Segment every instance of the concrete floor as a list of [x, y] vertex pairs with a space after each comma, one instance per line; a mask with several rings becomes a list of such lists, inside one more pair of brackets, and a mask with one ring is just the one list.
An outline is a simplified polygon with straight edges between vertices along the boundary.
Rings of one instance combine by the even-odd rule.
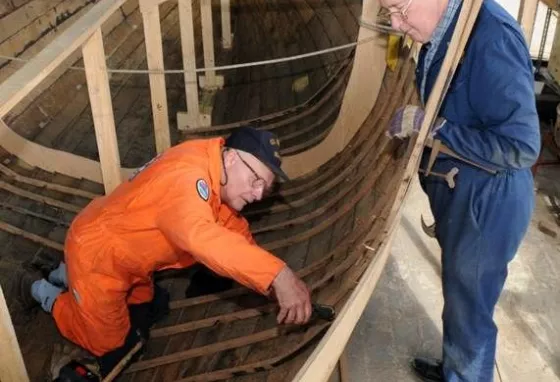
[[[417, 183], [411, 189], [388, 263], [368, 305], [355, 330], [347, 348], [350, 381], [416, 381], [409, 369], [409, 361], [414, 355], [441, 356], [441, 314], [443, 302], [441, 291], [440, 264], [440, 250], [437, 242], [424, 234], [420, 225], [420, 215], [430, 218], [428, 201]], [[510, 264], [508, 278], [496, 310], [495, 319], [499, 329], [495, 381], [560, 382], [560, 231], [547, 207], [547, 193], [554, 193], [560, 197], [560, 167], [544, 167], [539, 170], [536, 182], [537, 192], [537, 207], [528, 233], [516, 257]], [[554, 226], [559, 234], [556, 239], [542, 233], [537, 227], [539, 220], [546, 220]]]

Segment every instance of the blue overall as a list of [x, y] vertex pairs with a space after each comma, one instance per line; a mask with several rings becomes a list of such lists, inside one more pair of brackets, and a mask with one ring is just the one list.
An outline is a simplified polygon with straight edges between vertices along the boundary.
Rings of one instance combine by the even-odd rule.
[[[506, 278], [508, 262], [512, 260], [528, 227], [534, 206], [533, 180], [530, 168], [537, 159], [540, 149], [539, 123], [536, 110], [531, 60], [523, 35], [516, 21], [492, 0], [485, 0], [462, 59], [440, 110], [440, 115], [447, 121], [435, 137], [462, 157], [499, 172], [495, 175], [439, 153], [432, 171], [445, 173], [455, 166], [459, 169], [454, 190], [442, 178], [420, 174], [421, 185], [428, 196], [436, 224], [436, 237], [442, 249], [442, 281], [444, 298], [443, 321], [443, 370], [446, 381], [492, 382], [496, 346], [497, 328], [493, 320], [493, 312]], [[425, 90], [422, 99], [428, 98], [440, 69], [458, 17], [458, 11], [445, 34], [426, 73]], [[417, 72], [417, 85], [421, 89], [426, 51], [425, 45], [420, 54]], [[422, 157], [421, 168], [426, 168], [430, 150], [426, 149]]]

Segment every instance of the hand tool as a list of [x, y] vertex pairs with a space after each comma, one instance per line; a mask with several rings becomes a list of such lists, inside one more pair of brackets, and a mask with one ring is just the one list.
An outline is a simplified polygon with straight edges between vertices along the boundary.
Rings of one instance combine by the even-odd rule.
[[317, 318], [328, 321], [333, 321], [336, 315], [335, 309], [331, 306], [322, 304], [314, 303], [312, 305], [312, 319]]
[[449, 187], [449, 188], [453, 189], [455, 186], [455, 182], [454, 178], [457, 174], [459, 171], [457, 167], [453, 167], [449, 172], [444, 174], [431, 171], [428, 173], [425, 169], [421, 169], [417, 170], [421, 173], [425, 173], [427, 177], [429, 175], [439, 177], [445, 179]]

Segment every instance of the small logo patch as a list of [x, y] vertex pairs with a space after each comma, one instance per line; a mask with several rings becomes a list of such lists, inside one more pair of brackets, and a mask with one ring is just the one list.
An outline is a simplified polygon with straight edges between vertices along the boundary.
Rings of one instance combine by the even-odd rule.
[[203, 179], [198, 179], [196, 183], [196, 188], [199, 195], [204, 201], [208, 201], [209, 197], [209, 188], [207, 182]]

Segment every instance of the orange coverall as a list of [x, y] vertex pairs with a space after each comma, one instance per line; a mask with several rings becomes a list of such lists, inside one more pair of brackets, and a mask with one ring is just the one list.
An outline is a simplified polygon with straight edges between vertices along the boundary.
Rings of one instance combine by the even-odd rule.
[[129, 180], [122, 183], [109, 195], [92, 201], [73, 221], [65, 241], [65, 261], [67, 265], [69, 291], [58, 296], [53, 308], [53, 315], [59, 329], [64, 336], [98, 356], [122, 346], [130, 328], [127, 304], [136, 304], [150, 301], [153, 297], [152, 274], [156, 271], [172, 268], [184, 268], [199, 262], [221, 275], [229, 277], [254, 290], [264, 294], [285, 263], [255, 244], [246, 220], [220, 201], [220, 184], [222, 164], [221, 149], [225, 140], [218, 138], [185, 142], [166, 151]]

